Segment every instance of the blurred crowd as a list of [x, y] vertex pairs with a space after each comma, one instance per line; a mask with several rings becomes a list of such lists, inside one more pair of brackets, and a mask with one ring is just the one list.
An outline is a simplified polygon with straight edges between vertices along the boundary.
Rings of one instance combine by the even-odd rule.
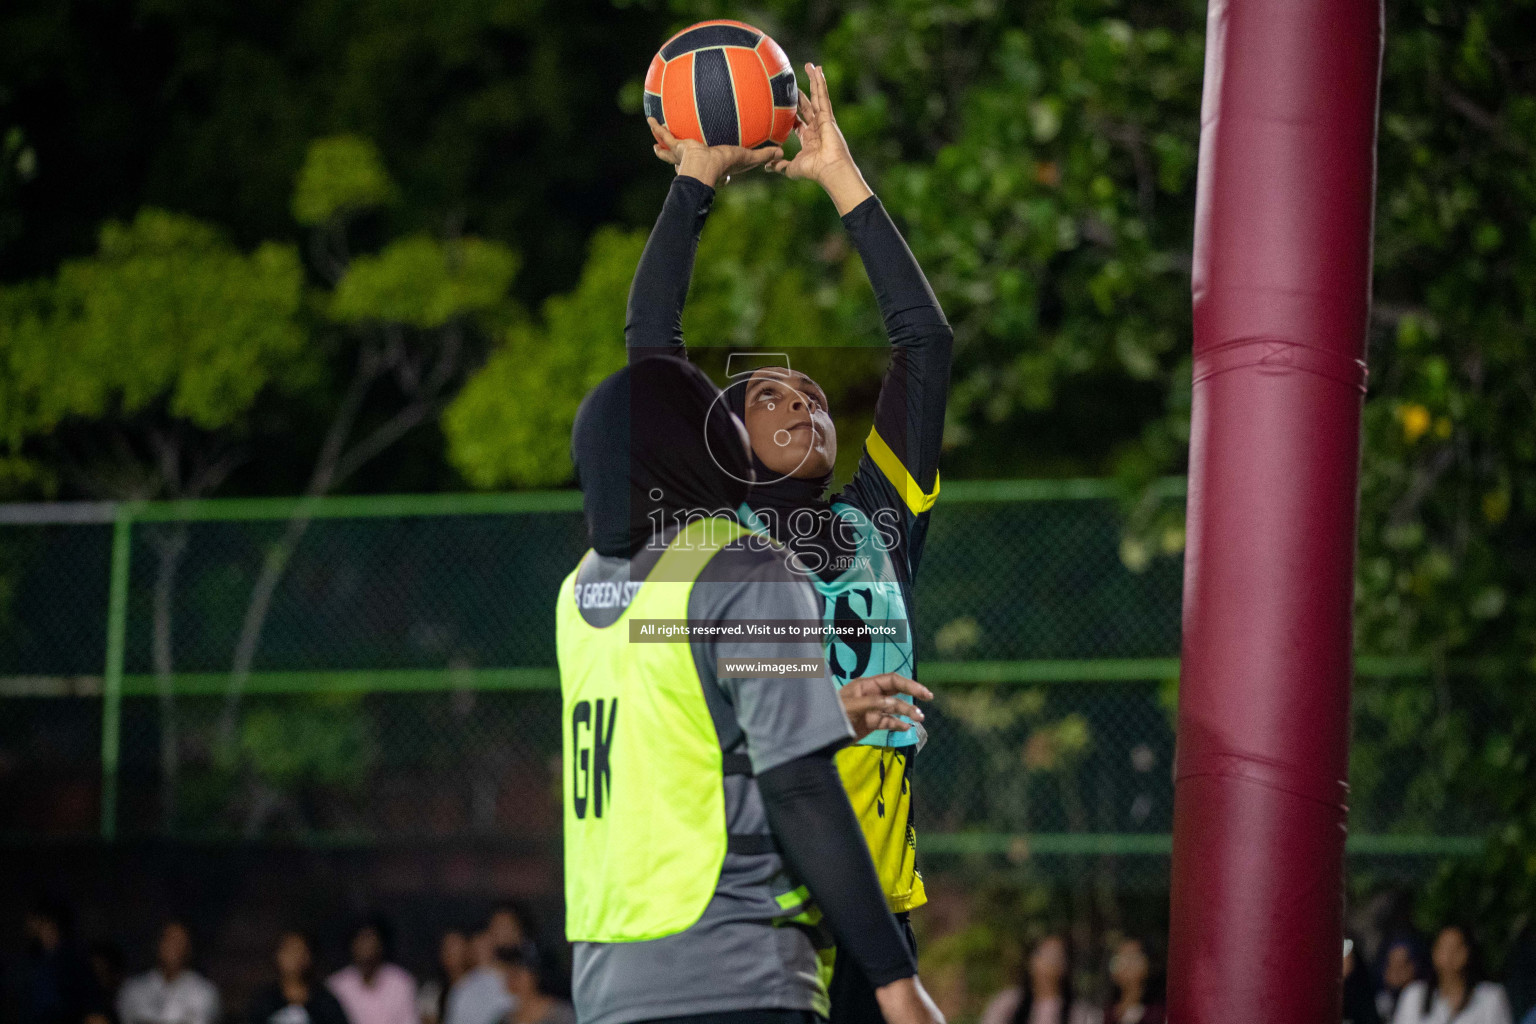
[[[1351, 1024], [1515, 1024], [1505, 987], [1489, 979], [1477, 942], [1471, 930], [1455, 924], [1442, 928], [1428, 944], [1415, 934], [1398, 935], [1383, 944], [1377, 964], [1369, 961], [1362, 946], [1353, 936], [1346, 940], [1342, 953], [1343, 999], [1341, 1021]], [[1076, 989], [1084, 977], [1075, 967], [1069, 937], [1060, 933], [1046, 935], [1031, 945], [1016, 983], [991, 997], [981, 1015], [981, 1024], [1165, 1024], [1164, 975], [1148, 941], [1135, 937], [1122, 938], [1111, 951], [1106, 978], [1101, 986], [1103, 1005]], [[1536, 1009], [1531, 1007], [1519, 1024], [1536, 1024]]]
[[1075, 969], [1070, 941], [1065, 934], [1048, 934], [1031, 946], [1016, 984], [996, 994], [987, 1004], [981, 1016], [981, 1024], [1164, 1024], [1162, 973], [1153, 962], [1146, 942], [1136, 937], [1123, 938], [1115, 947], [1109, 961], [1105, 1004], [1102, 1008], [1075, 990], [1080, 977]]
[[[382, 917], [365, 917], [350, 930], [347, 964], [328, 974], [317, 969], [315, 943], [303, 930], [284, 930], [272, 945], [266, 983], [239, 1013], [231, 1013], [217, 984], [196, 970], [194, 934], [184, 921], [168, 920], [160, 927], [148, 971], [127, 974], [130, 957], [110, 940], [79, 945], [70, 932], [68, 912], [42, 903], [26, 915], [26, 952], [0, 979], [14, 1024], [548, 1024], [576, 1024], [560, 947], [552, 948], [532, 933], [525, 915], [512, 905], [497, 905], [472, 926], [448, 928], [437, 937], [434, 967], [419, 979], [395, 961], [392, 928]], [[1384, 941], [1374, 963], [1354, 938], [1345, 941], [1342, 958], [1344, 1024], [1516, 1024], [1504, 987], [1488, 978], [1476, 938], [1469, 928], [1450, 924], [1428, 940], [1410, 933]], [[1165, 1024], [1164, 974], [1155, 942], [1124, 936], [1112, 948], [1105, 977], [1096, 985], [1076, 967], [1068, 935], [1048, 934], [1031, 944], [1016, 982], [989, 998], [979, 1024]], [[1536, 1024], [1536, 1008], [1530, 1008], [1518, 1024]]]
[[[1346, 938], [1343, 963], [1344, 981], [1343, 1018], [1346, 1024], [1493, 1024], [1513, 1024], [1513, 1016], [1505, 987], [1487, 978], [1487, 969], [1473, 930], [1454, 924], [1440, 928], [1427, 948], [1418, 935], [1399, 935], [1386, 941], [1376, 964], [1368, 962], [1357, 939]], [[1536, 1008], [1532, 1008], [1520, 1024], [1536, 1024]]]
[[0, 979], [15, 1024], [275, 1024], [575, 1024], [559, 954], [547, 950], [529, 930], [524, 915], [511, 905], [499, 905], [471, 926], [447, 928], [438, 938], [436, 964], [420, 979], [395, 962], [390, 923], [381, 917], [363, 917], [349, 932], [347, 964], [329, 974], [318, 970], [315, 941], [302, 930], [283, 930], [271, 948], [268, 982], [249, 999], [243, 1013], [230, 1013], [218, 985], [196, 969], [194, 937], [188, 923], [173, 918], [161, 924], [148, 971], [128, 975], [129, 958], [115, 942], [99, 940], [81, 948], [71, 933], [67, 909], [43, 904], [30, 909], [26, 919], [26, 952]]

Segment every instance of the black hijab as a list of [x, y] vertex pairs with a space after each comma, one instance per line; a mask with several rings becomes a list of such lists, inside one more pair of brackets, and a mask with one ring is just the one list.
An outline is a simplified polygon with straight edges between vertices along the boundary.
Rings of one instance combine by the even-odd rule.
[[719, 391], [701, 370], [679, 358], [660, 356], [642, 359], [616, 372], [597, 385], [582, 402], [573, 426], [571, 451], [581, 489], [589, 539], [598, 554], [631, 558], [650, 538], [656, 525], [669, 526], [678, 515], [732, 515], [746, 497], [753, 470], [742, 435]]

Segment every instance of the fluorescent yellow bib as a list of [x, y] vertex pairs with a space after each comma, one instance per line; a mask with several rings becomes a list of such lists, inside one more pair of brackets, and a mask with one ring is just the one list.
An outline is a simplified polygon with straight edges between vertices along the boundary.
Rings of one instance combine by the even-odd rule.
[[728, 519], [697, 520], [678, 534], [616, 622], [605, 628], [590, 627], [581, 616], [574, 595], [576, 571], [564, 580], [557, 602], [557, 647], [562, 689], [564, 856], [568, 940], [616, 943], [647, 940], [682, 932], [699, 920], [715, 891], [727, 848], [721, 748], [688, 642], [630, 643], [631, 619], [687, 619], [689, 595], [702, 568], [718, 550], [748, 531]]

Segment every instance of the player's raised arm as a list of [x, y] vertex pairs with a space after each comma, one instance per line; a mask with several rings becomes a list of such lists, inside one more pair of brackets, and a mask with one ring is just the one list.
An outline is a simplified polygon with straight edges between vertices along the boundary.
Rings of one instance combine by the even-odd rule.
[[941, 452], [953, 349], [953, 333], [917, 261], [879, 200], [871, 197], [842, 219], [861, 258], [878, 300], [892, 352], [876, 404], [875, 417], [856, 476], [845, 493], [872, 514], [875, 506], [895, 507], [906, 527], [905, 554], [910, 574], [915, 578], [927, 515], [939, 493], [938, 463]]
[[718, 187], [735, 175], [783, 156], [777, 147], [753, 150], [735, 146], [709, 147], [691, 140], [679, 140], [654, 119], [649, 118], [657, 157], [676, 168], [677, 175], [642, 255], [629, 294], [625, 333], [630, 362], [651, 355], [683, 354], [682, 314], [690, 283], [698, 241]]
[[938, 474], [954, 335], [923, 272], [884, 207], [865, 183], [835, 119], [823, 69], [807, 64], [808, 92], [801, 94], [798, 131], [803, 147], [794, 159], [770, 162], [768, 170], [819, 182], [836, 205], [874, 288], [893, 352], [876, 406], [875, 420], [859, 470], [842, 496], [872, 516], [877, 508], [891, 507], [901, 512], [908, 570], [915, 573], [926, 515], [939, 489]]

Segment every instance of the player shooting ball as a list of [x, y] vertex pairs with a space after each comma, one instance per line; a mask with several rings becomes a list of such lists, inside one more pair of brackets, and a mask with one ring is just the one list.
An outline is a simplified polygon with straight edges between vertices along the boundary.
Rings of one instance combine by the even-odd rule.
[[[835, 496], [827, 493], [837, 452], [837, 434], [822, 387], [804, 373], [785, 368], [762, 368], [727, 388], [726, 397], [747, 428], [756, 480], [741, 512], [791, 549], [821, 595], [825, 620], [840, 625], [885, 620], [907, 624], [897, 639], [833, 639], [826, 645], [829, 667], [861, 742], [838, 753], [837, 766], [870, 848], [889, 905], [912, 943], [908, 912], [927, 901], [917, 869], [911, 807], [912, 765], [923, 731], [891, 713], [911, 706], [898, 700], [932, 695], [916, 682], [911, 623], [912, 585], [939, 485], [937, 470], [950, 371], [953, 334], [920, 268], [882, 204], [867, 185], [836, 122], [823, 70], [808, 63], [809, 94], [798, 94], [795, 129], [802, 147], [791, 160], [775, 147], [712, 146], [676, 136], [654, 116], [649, 118], [657, 156], [678, 172], [631, 284], [626, 330], [630, 360], [685, 351], [681, 324], [697, 243], [718, 185], [753, 167], [819, 183], [833, 202], [874, 286], [892, 348], [871, 431], [851, 482]], [[872, 989], [849, 957], [838, 957], [831, 985], [833, 1022], [875, 1022], [882, 1019]]]

